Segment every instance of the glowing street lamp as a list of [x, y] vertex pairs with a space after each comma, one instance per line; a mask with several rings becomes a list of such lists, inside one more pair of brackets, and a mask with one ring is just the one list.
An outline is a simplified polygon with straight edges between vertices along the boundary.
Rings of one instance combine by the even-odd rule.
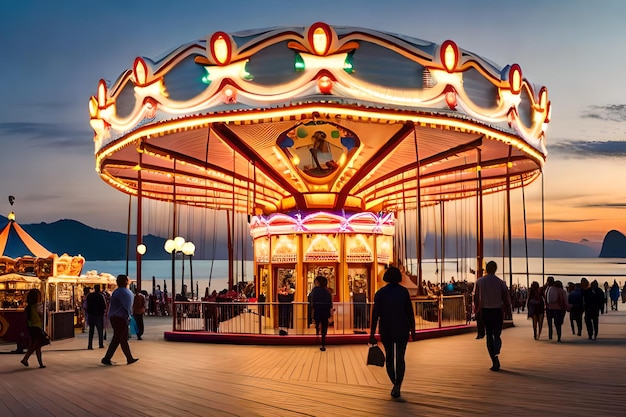
[[164, 243], [164, 248], [166, 252], [172, 254], [171, 271], [171, 277], [172, 283], [171, 281], [172, 286], [171, 291], [171, 313], [173, 317], [174, 329], [175, 329], [176, 324], [175, 303], [174, 305], [175, 297], [175, 263], [176, 249], [176, 245], [173, 239], [169, 239]]
[[147, 249], [146, 245], [142, 243], [143, 244], [139, 244], [136, 249], [138, 254], [142, 255], [142, 256], [146, 253]]

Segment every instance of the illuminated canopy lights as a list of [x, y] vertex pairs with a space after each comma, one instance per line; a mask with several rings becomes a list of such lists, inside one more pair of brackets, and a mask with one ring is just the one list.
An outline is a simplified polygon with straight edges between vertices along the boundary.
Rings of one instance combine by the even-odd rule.
[[450, 40], [447, 40], [442, 43], [440, 51], [440, 59], [445, 68], [449, 73], [453, 72], [456, 67], [458, 63], [459, 55], [459, 51], [456, 43]]
[[326, 55], [330, 47], [330, 28], [325, 23], [318, 22], [311, 26], [308, 33], [309, 42], [312, 46], [316, 54], [321, 55]]
[[103, 109], [106, 105], [107, 95], [107, 88], [106, 83], [102, 78], [99, 82], [97, 91], [98, 91], [97, 96], [98, 106]]
[[89, 101], [89, 113], [91, 118], [93, 118], [97, 116], [98, 114], [98, 102], [96, 98], [95, 97], [91, 97], [91, 98]]
[[146, 84], [147, 80], [147, 76], [148, 70], [147, 66], [145, 62], [142, 58], [136, 58], [133, 68], [133, 74], [137, 85], [142, 86]]
[[230, 37], [226, 33], [222, 32], [215, 32], [211, 37], [209, 42], [211, 54], [213, 58], [218, 65], [224, 65], [229, 64], [231, 60], [232, 48], [230, 41]]
[[304, 59], [303, 58], [301, 54], [296, 52], [294, 62], [294, 67], [297, 72], [299, 72], [304, 71], [305, 67]]
[[521, 92], [522, 84], [522, 76], [521, 67], [517, 64], [510, 65], [508, 77], [511, 86], [511, 90], [513, 94], [518, 94]]
[[323, 94], [331, 94], [332, 90], [332, 81], [329, 77], [325, 76], [322, 76], [318, 81], [318, 85], [319, 91]]
[[351, 52], [347, 54], [347, 55], [344, 62], [344, 68], [343, 68], [346, 73], [351, 74], [354, 72], [353, 62], [353, 58], [354, 52]]
[[[233, 199], [237, 210], [250, 211], [251, 173], [246, 174], [244, 162], [227, 164], [228, 154], [248, 163], [263, 160], [253, 178], [258, 188], [257, 204], [292, 209], [306, 207], [303, 194], [315, 192], [335, 194], [337, 198], [311, 199], [316, 204], [340, 204], [351, 207], [373, 207], [380, 195], [365, 198], [362, 190], [385, 186], [388, 181], [378, 181], [387, 166], [402, 162], [393, 160], [414, 147], [408, 128], [414, 124], [420, 142], [446, 137], [452, 144], [482, 138], [483, 145], [498, 152], [490, 153], [484, 166], [503, 158], [497, 154], [511, 145], [516, 155], [513, 175], [533, 175], [545, 162], [545, 131], [552, 111], [545, 86], [536, 94], [517, 64], [502, 68], [447, 41], [440, 46], [424, 41], [361, 28], [333, 27], [318, 22], [308, 27], [271, 29], [228, 34], [219, 31], [202, 41], [188, 44], [155, 61], [139, 58], [110, 86], [100, 79], [97, 94], [89, 100], [90, 123], [95, 133], [96, 169], [106, 181], [128, 193], [136, 193], [136, 156], [139, 141], [150, 142], [160, 155], [148, 152], [141, 164], [142, 173], [159, 172], [143, 178], [145, 187], [153, 181], [150, 193], [169, 200], [166, 175], [171, 175], [174, 159], [182, 167], [186, 161], [200, 172], [185, 168], [175, 174], [188, 189], [175, 197], [182, 202], [211, 206], [210, 197], [201, 195], [204, 188], [215, 194], [215, 207], [228, 207], [227, 198]], [[312, 166], [303, 140], [300, 153], [272, 154], [277, 137], [308, 118], [354, 129], [357, 137], [367, 138], [354, 158], [336, 151], [332, 159], [336, 172], [328, 183], [292, 168]], [[454, 176], [454, 156], [420, 168], [433, 184]], [[205, 72], [184, 83], [176, 83], [173, 70], [183, 63], [199, 65]], [[401, 152], [385, 154], [381, 162], [373, 161], [382, 149], [377, 141], [387, 141]], [[199, 138], [211, 142], [207, 168], [200, 167], [206, 156], [191, 154], [205, 148]], [[390, 55], [397, 56], [398, 67], [385, 68], [374, 65]], [[476, 98], [484, 97], [484, 93], [497, 94], [490, 108]], [[470, 70], [482, 79], [469, 84], [466, 75]], [[393, 185], [391, 198], [398, 204], [399, 185]], [[423, 83], [415, 82], [416, 69], [424, 73]], [[293, 73], [283, 78], [273, 70]], [[433, 172], [451, 170], [435, 178]], [[288, 62], [270, 61], [270, 55]], [[376, 48], [358, 47], [371, 42]], [[451, 196], [464, 193], [445, 190]], [[335, 138], [335, 146], [345, 146]], [[401, 134], [393, 136], [395, 126]], [[458, 172], [466, 169], [462, 162]]]

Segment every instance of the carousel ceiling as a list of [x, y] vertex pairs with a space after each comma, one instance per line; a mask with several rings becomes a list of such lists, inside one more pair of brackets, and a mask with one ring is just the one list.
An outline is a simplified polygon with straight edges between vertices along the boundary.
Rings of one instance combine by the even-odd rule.
[[528, 184], [540, 174], [546, 155], [544, 139], [550, 111], [546, 87], [537, 88], [524, 79], [517, 63], [499, 69], [490, 62], [460, 48], [451, 40], [439, 45], [409, 37], [360, 28], [336, 27], [318, 23], [305, 28], [276, 28], [230, 34], [219, 32], [178, 48], [156, 61], [141, 57], [110, 86], [101, 80], [89, 106], [95, 142], [96, 170], [103, 179], [126, 193], [190, 205], [258, 214], [304, 210], [394, 211], [472, 196], [478, 192], [491, 193]]

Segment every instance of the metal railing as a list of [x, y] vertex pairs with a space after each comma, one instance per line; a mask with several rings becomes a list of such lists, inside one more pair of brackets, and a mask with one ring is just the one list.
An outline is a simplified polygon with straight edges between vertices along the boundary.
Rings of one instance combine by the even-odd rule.
[[[189, 302], [175, 302], [176, 318], [174, 331], [191, 331], [215, 333], [244, 334], [280, 334], [315, 335], [315, 328], [309, 303], [301, 302], [280, 303], [276, 302], [227, 302], [191, 301]], [[466, 313], [464, 296], [445, 296], [441, 299], [419, 299], [413, 300], [416, 317], [416, 330], [425, 330], [466, 324]], [[334, 303], [328, 331], [329, 335], [363, 334], [369, 333], [372, 303]]]

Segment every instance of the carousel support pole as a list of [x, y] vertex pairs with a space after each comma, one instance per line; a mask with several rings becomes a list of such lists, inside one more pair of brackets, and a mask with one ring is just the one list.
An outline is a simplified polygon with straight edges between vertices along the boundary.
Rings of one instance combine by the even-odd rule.
[[510, 160], [512, 151], [512, 147], [510, 144], [507, 163], [506, 184], [507, 217], [508, 246], [509, 264], [509, 282], [510, 280], [509, 289], [513, 288], [513, 280], [512, 257], [513, 257], [512, 250], [512, 241], [511, 218], [511, 199], [510, 192], [511, 194], [510, 183], [510, 171], [509, 171], [512, 166], [512, 162]]
[[232, 232], [230, 224], [230, 214], [228, 210], [226, 212], [227, 228], [226, 226], [227, 232], [227, 238], [228, 256], [229, 260], [228, 265], [228, 291], [232, 290], [234, 285], [234, 277], [233, 266], [234, 260], [233, 239]]
[[[191, 291], [192, 301], [194, 298], [194, 290], [193, 277], [192, 260], [193, 254], [191, 254], [189, 255], [190, 267], [190, 273], [191, 287]], [[198, 295], [196, 289], [196, 296]]]
[[477, 261], [476, 278], [483, 276], [483, 263], [484, 259], [483, 244], [483, 199], [482, 186], [481, 163], [481, 149], [477, 147], [477, 211], [476, 215], [477, 227]]
[[441, 233], [441, 273], [440, 277], [441, 281], [440, 294], [438, 309], [439, 315], [438, 313], [439, 328], [441, 328], [443, 319], [444, 299], [444, 289], [447, 285], [445, 279], [445, 226], [445, 202], [441, 200], [440, 211]]
[[[176, 193], [176, 159], [173, 160], [173, 173], [172, 177], [173, 181], [173, 213], [172, 236], [166, 243], [165, 251], [171, 252], [172, 256], [171, 274], [172, 286], [170, 293], [171, 301], [171, 311], [173, 323], [173, 330], [176, 330], [176, 318], [175, 297], [176, 293], [175, 286], [175, 259], [176, 253], [174, 240], [177, 235], [177, 222], [176, 224], [177, 216]], [[171, 240], [171, 244], [167, 243]]]
[[181, 282], [181, 298], [187, 297], [186, 296], [186, 289], [184, 281], [185, 273], [185, 258], [184, 253], [182, 253], [182, 257]]
[[529, 275], [528, 245], [527, 227], [526, 206], [525, 196], [524, 183], [524, 179], [522, 174], [520, 177], [522, 196], [523, 217], [524, 223], [524, 234], [525, 250], [526, 272], [526, 289], [530, 288]]
[[541, 174], [541, 219], [542, 241], [542, 284], [546, 285], [545, 284], [545, 210], [544, 187], [544, 175], [542, 169]]
[[[229, 290], [234, 290], [234, 246], [234, 242], [236, 238], [235, 233], [235, 209], [236, 211], [235, 202], [235, 177], [233, 174], [232, 178], [232, 222], [228, 224], [229, 217], [227, 210], [228, 243], [229, 257]], [[234, 147], [233, 149], [233, 173], [235, 173], [236, 169], [236, 155]]]
[[185, 255], [189, 256], [190, 265], [191, 287], [191, 298], [193, 301], [194, 297], [193, 278], [192, 261], [192, 257], [195, 252], [195, 246], [191, 241], [187, 241], [182, 245], [183, 263], [183, 272], [184, 270]]
[[130, 240], [130, 233], [131, 213], [132, 199], [132, 195], [129, 194], [128, 213], [127, 218], [127, 222], [126, 245], [126, 256], [125, 271], [125, 275], [128, 276], [129, 272], [129, 262]]
[[138, 182], [137, 205], [137, 217], [136, 234], [137, 238], [136, 263], [136, 273], [137, 287], [140, 292], [142, 289], [142, 257], [146, 250], [144, 243], [143, 245], [142, 216], [143, 207], [142, 202], [142, 181], [141, 168], [143, 151], [138, 153], [139, 161]]
[[418, 265], [417, 276], [418, 274], [418, 290], [420, 296], [422, 293], [423, 281], [422, 264], [422, 228], [421, 205], [420, 171], [420, 163], [418, 149], [417, 134], [414, 126], [414, 139], [416, 159], [416, 213], [417, 217], [416, 228], [417, 241], [416, 246], [416, 254]]

